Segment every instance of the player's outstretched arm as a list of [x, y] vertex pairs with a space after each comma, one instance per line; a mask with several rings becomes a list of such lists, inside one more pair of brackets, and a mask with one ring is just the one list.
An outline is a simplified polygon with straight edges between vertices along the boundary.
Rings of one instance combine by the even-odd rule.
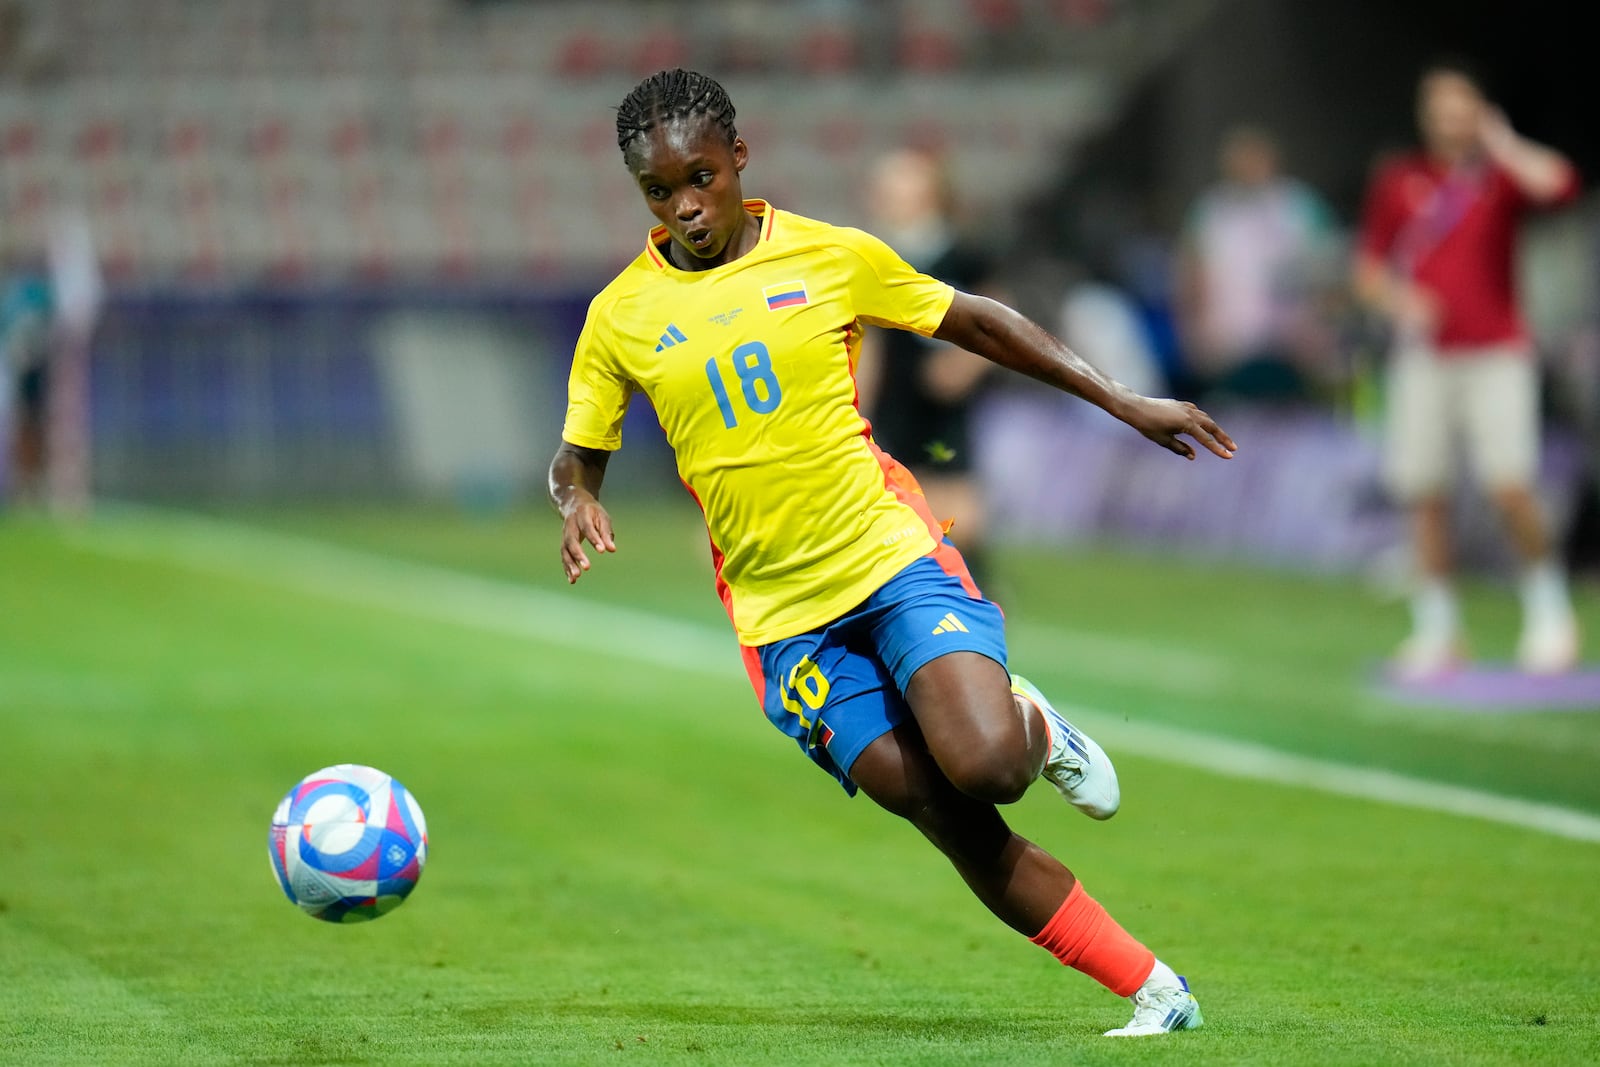
[[1169, 450], [1191, 460], [1196, 451], [1182, 438], [1185, 434], [1220, 458], [1231, 458], [1237, 446], [1211, 417], [1189, 402], [1143, 397], [1100, 372], [1032, 320], [997, 301], [957, 291], [952, 305], [934, 336], [1095, 404]]
[[603, 450], [587, 448], [563, 442], [550, 465], [548, 488], [550, 499], [564, 520], [561, 545], [562, 564], [569, 583], [574, 583], [592, 565], [582, 545], [586, 541], [600, 552], [615, 552], [616, 548], [610, 516], [597, 500], [611, 452]]

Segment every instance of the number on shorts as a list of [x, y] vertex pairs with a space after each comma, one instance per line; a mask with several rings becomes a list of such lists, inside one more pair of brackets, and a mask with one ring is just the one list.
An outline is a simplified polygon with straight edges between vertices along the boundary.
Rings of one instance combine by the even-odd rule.
[[806, 715], [807, 708], [813, 712], [821, 709], [825, 703], [830, 689], [830, 684], [817, 665], [808, 657], [804, 657], [790, 671], [781, 690], [781, 699], [786, 710], [797, 716], [802, 727], [809, 730], [813, 723]]

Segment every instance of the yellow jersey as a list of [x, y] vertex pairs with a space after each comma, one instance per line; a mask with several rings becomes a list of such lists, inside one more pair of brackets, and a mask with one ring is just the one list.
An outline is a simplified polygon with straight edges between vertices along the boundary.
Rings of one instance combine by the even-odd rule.
[[814, 629], [847, 613], [915, 559], [934, 551], [936, 531], [913, 479], [872, 444], [869, 425], [859, 412], [854, 375], [864, 323], [933, 334], [954, 300], [954, 289], [913, 269], [881, 241], [861, 231], [815, 221], [754, 200], [745, 207], [761, 221], [756, 248], [736, 260], [697, 273], [678, 270], [665, 255], [666, 230], [657, 226], [640, 256], [594, 298], [574, 354], [563, 438], [572, 445], [613, 451], [621, 445], [621, 423], [633, 392], [649, 397], [676, 457], [680, 477], [702, 508], [712, 544], [719, 591], [742, 645], [758, 646]]

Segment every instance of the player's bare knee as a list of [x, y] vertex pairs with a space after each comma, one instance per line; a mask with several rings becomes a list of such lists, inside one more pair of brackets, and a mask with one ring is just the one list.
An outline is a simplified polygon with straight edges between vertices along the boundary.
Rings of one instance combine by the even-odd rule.
[[993, 804], [1008, 804], [1020, 799], [1034, 779], [1028, 764], [1026, 747], [1016, 739], [1005, 735], [992, 735], [941, 759], [941, 766], [953, 785], [967, 796]]
[[969, 796], [995, 804], [1008, 804], [1019, 801], [1033, 780], [1024, 767], [1017, 764], [1003, 767], [990, 768], [986, 773], [964, 790]]

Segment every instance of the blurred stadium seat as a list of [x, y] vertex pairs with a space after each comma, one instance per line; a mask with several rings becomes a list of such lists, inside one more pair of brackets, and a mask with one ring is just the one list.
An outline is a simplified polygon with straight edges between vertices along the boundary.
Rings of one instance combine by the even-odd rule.
[[[1041, 86], [1059, 90], [1047, 113], [1070, 118], [1072, 101], [1092, 96], [1116, 71], [1054, 73], [1048, 62], [996, 71], [962, 45], [976, 34], [1019, 31], [1070, 50], [1108, 8], [1134, 6], [1154, 18], [1159, 4], [1108, 1], [1029, 5], [1015, 0], [942, 0], [912, 5], [710, 3], [673, 9], [615, 1], [471, 4], [455, 0], [217, 0], [211, 3], [51, 0], [28, 9], [50, 39], [69, 42], [61, 75], [43, 87], [0, 86], [0, 191], [10, 209], [7, 244], [37, 241], [35, 213], [57, 200], [80, 200], [107, 246], [114, 277], [148, 282], [189, 277], [372, 277], [389, 273], [514, 273], [557, 256], [551, 247], [512, 243], [567, 232], [583, 220], [602, 220], [600, 238], [564, 243], [561, 255], [578, 272], [600, 272], [630, 254], [641, 226], [613, 224], [620, 214], [594, 202], [596, 168], [619, 174], [607, 110], [634, 79], [660, 67], [699, 64], [730, 75], [744, 114], [761, 133], [759, 166], [771, 181], [797, 174], [859, 175], [866, 155], [888, 140], [954, 144], [979, 83], [989, 118], [1023, 113], [1056, 126], [1037, 104]], [[1043, 171], [1050, 142], [989, 143], [982, 150], [1008, 154], [992, 173], [1016, 187]], [[815, 197], [793, 206], [852, 219], [858, 206], [840, 182], [825, 182]], [[893, 71], [931, 79], [913, 92], [875, 80]], [[780, 143], [769, 131], [797, 131], [801, 141]], [[801, 158], [814, 144], [822, 160]]]
[[[974, 4], [964, 0], [885, 4], [822, 0], [643, 5], [635, 0], [231, 0], [112, 3], [101, 0], [23, 0], [33, 29], [60, 54], [49, 79], [0, 79], [0, 262], [37, 259], [55, 211], [78, 208], [87, 215], [112, 297], [95, 354], [96, 479], [102, 490], [121, 494], [383, 492], [400, 481], [392, 452], [408, 433], [386, 385], [388, 318], [418, 303], [466, 301], [487, 324], [536, 320], [554, 368], [594, 285], [636, 253], [650, 218], [636, 205], [616, 148], [611, 110], [637, 78], [670, 65], [699, 66], [726, 78], [752, 153], [746, 188], [792, 209], [848, 223], [863, 221], [862, 178], [874, 154], [907, 141], [947, 151], [957, 184], [982, 181], [985, 211], [1002, 223], [1017, 197], [1049, 172], [1062, 137], [1082, 134], [1106, 117], [1127, 65], [1057, 64], [1057, 56], [1080, 53], [1088, 19], [1066, 19], [1049, 3]], [[1002, 61], [969, 43], [1000, 31], [1037, 40], [1023, 61]], [[1165, 20], [1158, 0], [1104, 0], [1102, 6]], [[368, 383], [357, 396], [321, 396], [313, 384]], [[335, 445], [358, 458], [336, 463], [324, 450]]]

